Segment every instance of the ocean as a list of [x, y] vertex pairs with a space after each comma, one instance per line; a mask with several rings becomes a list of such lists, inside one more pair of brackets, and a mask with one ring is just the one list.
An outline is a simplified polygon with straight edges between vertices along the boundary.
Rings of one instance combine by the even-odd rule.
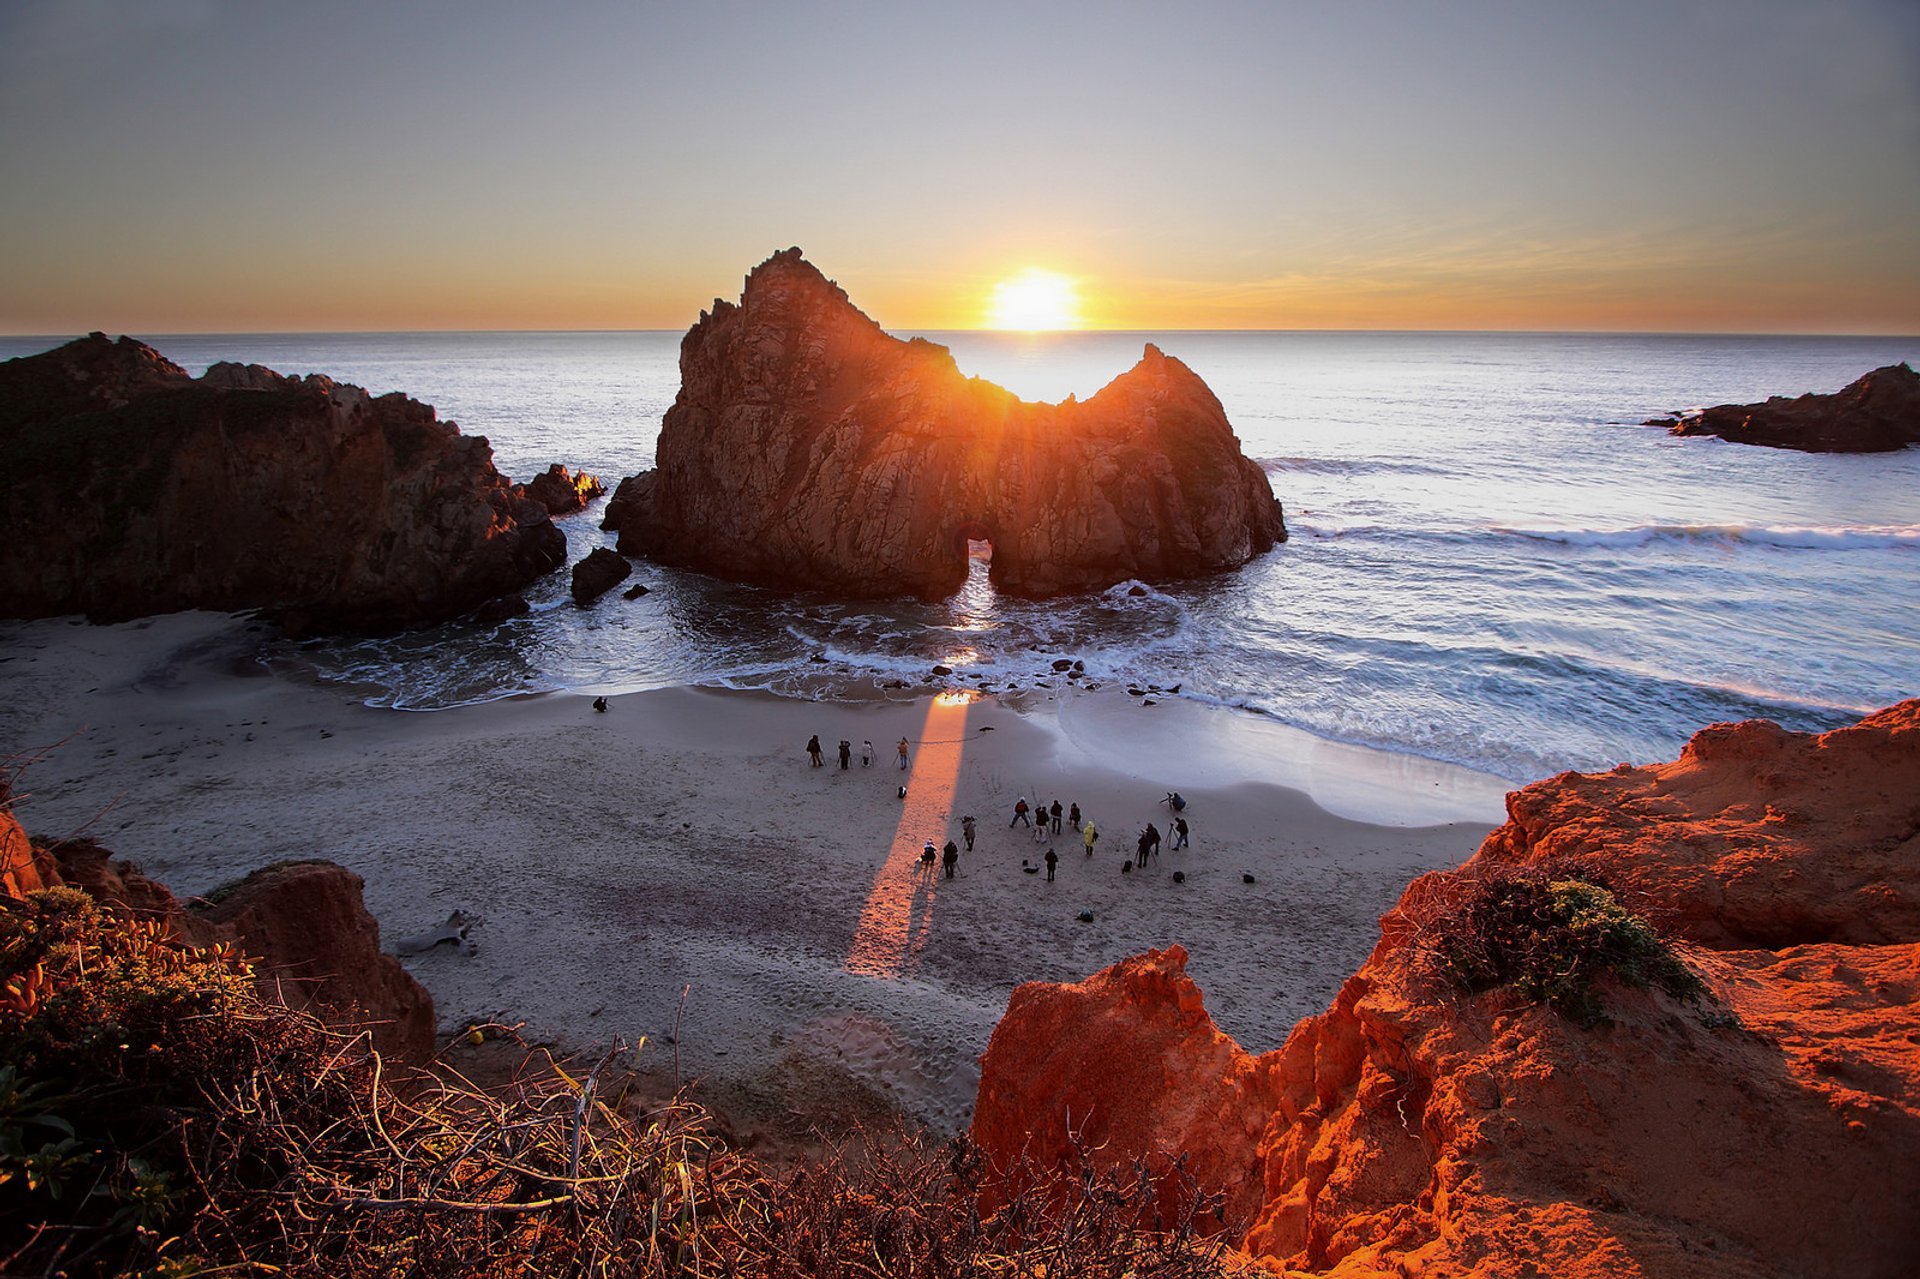
[[[1920, 359], [1920, 338], [1273, 332], [919, 334], [950, 346], [960, 366], [1029, 398], [1086, 397], [1134, 363], [1150, 340], [1207, 380], [1284, 504], [1292, 540], [1238, 571], [1205, 580], [1035, 602], [997, 597], [980, 573], [953, 600], [858, 602], [737, 585], [642, 562], [635, 575], [652, 593], [574, 609], [561, 572], [534, 586], [532, 614], [489, 629], [461, 623], [388, 639], [273, 645], [276, 669], [348, 688], [372, 704], [423, 711], [534, 690], [628, 691], [680, 684], [754, 688], [797, 697], [854, 697], [889, 679], [922, 680], [938, 662], [972, 683], [1031, 689], [1057, 657], [1081, 660], [1092, 682], [1149, 684], [1328, 738], [1456, 763], [1520, 783], [1557, 772], [1671, 758], [1693, 730], [1715, 721], [1766, 716], [1798, 731], [1832, 728], [1920, 690], [1920, 449], [1879, 456], [1823, 456], [1671, 437], [1640, 422], [1669, 410], [1836, 389], [1875, 366]], [[678, 332], [157, 336], [144, 339], [195, 374], [224, 358], [408, 393], [491, 443], [500, 469], [523, 481], [555, 461], [615, 481], [650, 466], [660, 423], [678, 388]], [[562, 521], [573, 560], [604, 543], [596, 509]], [[58, 339], [4, 338], [0, 359], [45, 349]]]

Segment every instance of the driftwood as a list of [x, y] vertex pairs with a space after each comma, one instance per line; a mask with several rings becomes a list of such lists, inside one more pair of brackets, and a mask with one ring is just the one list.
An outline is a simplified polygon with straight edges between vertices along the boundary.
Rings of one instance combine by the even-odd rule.
[[395, 945], [395, 953], [402, 956], [410, 956], [424, 953], [443, 943], [452, 943], [459, 954], [470, 956], [477, 952], [477, 945], [469, 936], [470, 930], [480, 923], [480, 919], [456, 909], [448, 917], [444, 925], [434, 931], [399, 940]]

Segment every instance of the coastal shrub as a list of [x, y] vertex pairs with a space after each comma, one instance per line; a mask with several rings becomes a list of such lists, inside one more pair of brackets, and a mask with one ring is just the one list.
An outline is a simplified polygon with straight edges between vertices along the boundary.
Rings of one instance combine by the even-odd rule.
[[201, 1094], [201, 1072], [217, 1068], [236, 1046], [225, 1025], [256, 1002], [247, 962], [229, 946], [195, 949], [178, 944], [160, 920], [109, 917], [83, 892], [61, 886], [17, 900], [0, 898], [0, 1273], [34, 1273], [18, 1264], [39, 1245], [84, 1273], [88, 1257], [117, 1258], [173, 1215], [178, 1185], [165, 1148], [181, 1139], [172, 1117]]
[[1605, 885], [1541, 867], [1507, 868], [1474, 881], [1463, 901], [1439, 920], [1433, 947], [1445, 974], [1459, 987], [1475, 992], [1506, 986], [1589, 1027], [1605, 1020], [1599, 984], [1608, 975], [1638, 988], [1653, 986], [1679, 998], [1696, 999], [1705, 991], [1702, 982], [1678, 960], [1648, 922], [1626, 910]]
[[230, 948], [194, 949], [174, 941], [158, 923], [109, 912], [64, 887], [0, 903], [0, 1275], [580, 1276], [1134, 1276], [1181, 1279], [1224, 1273], [1229, 1255], [1204, 1229], [1217, 1202], [1161, 1175], [1024, 1168], [1013, 1181], [991, 1178], [976, 1147], [900, 1132], [778, 1173], [725, 1146], [710, 1115], [682, 1097], [646, 1107], [627, 1095], [619, 1045], [586, 1070], [530, 1054], [507, 1084], [482, 1089], [443, 1065], [396, 1081], [365, 1035], [344, 1033], [261, 995]]

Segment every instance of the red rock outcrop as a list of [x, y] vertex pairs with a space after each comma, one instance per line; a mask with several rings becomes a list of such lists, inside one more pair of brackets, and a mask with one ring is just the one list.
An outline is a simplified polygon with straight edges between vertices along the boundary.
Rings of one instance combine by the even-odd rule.
[[[67, 841], [48, 850], [38, 848], [39, 881], [26, 890], [66, 883], [121, 911], [166, 921], [181, 940], [199, 947], [229, 941], [255, 960], [256, 984], [291, 1007], [311, 1010], [337, 1025], [370, 1029], [375, 1047], [386, 1055], [423, 1063], [435, 1050], [436, 1021], [432, 997], [393, 957], [381, 952], [378, 922], [365, 909], [360, 876], [332, 862], [285, 863], [259, 870], [221, 893], [217, 902], [184, 908], [165, 886], [151, 879], [131, 863], [112, 861], [110, 852], [86, 841]], [[0, 840], [13, 823], [12, 815], [0, 810]]]
[[96, 334], [46, 353], [0, 364], [0, 463], [9, 475], [0, 504], [0, 612], [17, 617], [79, 612], [104, 621], [189, 608], [272, 610], [296, 629], [385, 630], [443, 620], [515, 590], [565, 562], [565, 540], [546, 510], [495, 470], [487, 443], [437, 419], [432, 408], [395, 393], [379, 397], [315, 374], [298, 380], [255, 365], [217, 364], [198, 380], [139, 342]]
[[[60, 882], [48, 858], [35, 846], [9, 810], [0, 801], [0, 895], [18, 898]], [[0, 797], [4, 792], [4, 785], [0, 785]]]
[[1805, 451], [1852, 453], [1895, 451], [1920, 442], [1920, 377], [1907, 364], [1876, 368], [1834, 394], [1804, 394], [1794, 399], [1778, 395], [1758, 404], [1716, 406], [1698, 412], [1648, 420], [1645, 425], [1666, 427], [1671, 434], [1682, 436], [1714, 435], [1734, 442]]
[[[1911, 1276], [1920, 1262], [1920, 915], [1920, 700], [1817, 737], [1758, 722], [1704, 730], [1675, 763], [1553, 778], [1509, 796], [1510, 818], [1461, 869], [1422, 876], [1383, 920], [1381, 943], [1326, 1013], [1302, 1021], [1279, 1050], [1248, 1061], [1225, 1049], [1186, 991], [1147, 995], [1113, 970], [1078, 988], [1107, 993], [1058, 1016], [1059, 1001], [1021, 988], [984, 1059], [976, 1137], [998, 1158], [1015, 1146], [1023, 1109], [1045, 1126], [1059, 1097], [1100, 1084], [1136, 1025], [1150, 1058], [1191, 1063], [1178, 1092], [1107, 1127], [1107, 1159], [1186, 1148], [1238, 1154], [1245, 1146], [1234, 1091], [1273, 1105], [1257, 1143], [1261, 1206], [1244, 1218], [1248, 1250], [1293, 1273], [1503, 1276]], [[1710, 994], [1697, 1004], [1615, 984], [1606, 991], [1608, 1022], [1589, 1029], [1503, 989], [1470, 996], [1437, 976], [1427, 938], [1476, 878], [1514, 864], [1566, 866], [1604, 876], [1630, 905], [1658, 917]], [[1097, 1034], [1110, 1056], [1043, 1079], [1020, 1073], [1039, 1045]], [[1195, 1107], [1236, 1117], [1216, 1131], [1179, 1119]]]
[[[1123, 961], [1078, 984], [1027, 983], [1018, 988], [984, 1055], [972, 1129], [974, 1139], [1003, 1162], [1022, 1153], [1042, 1166], [1070, 1164], [1079, 1150], [1103, 1151], [1126, 1145], [1161, 1166], [1184, 1155], [1187, 1171], [1199, 1184], [1228, 1191], [1227, 1220], [1249, 1221], [1261, 1205], [1260, 1139], [1279, 1099], [1256, 1060], [1214, 1026], [1198, 988], [1185, 971], [1187, 952], [1177, 945]], [[1149, 1147], [1134, 1143], [1142, 1133], [1151, 1137]]]
[[1102, 587], [1130, 578], [1166, 580], [1234, 569], [1286, 537], [1281, 509], [1263, 472], [1243, 455], [1218, 400], [1192, 370], [1149, 345], [1141, 361], [1086, 402], [1026, 403], [991, 383], [962, 375], [946, 347], [893, 338], [849, 302], [847, 295], [792, 249], [775, 255], [748, 275], [739, 305], [716, 300], [681, 343], [681, 390], [663, 422], [655, 470], [622, 481], [607, 509], [604, 526], [620, 530], [619, 549], [733, 578], [861, 596], [950, 594], [966, 580], [968, 539], [992, 541], [991, 579], [1002, 591], [1035, 596]]

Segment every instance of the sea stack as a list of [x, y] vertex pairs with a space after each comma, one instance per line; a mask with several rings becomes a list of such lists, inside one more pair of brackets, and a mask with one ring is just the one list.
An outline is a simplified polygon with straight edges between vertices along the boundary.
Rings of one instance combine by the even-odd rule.
[[1085, 402], [1029, 403], [988, 382], [963, 375], [945, 346], [888, 335], [794, 248], [776, 254], [749, 273], [738, 305], [718, 299], [682, 339], [680, 393], [663, 421], [655, 470], [623, 480], [608, 508], [605, 527], [619, 529], [619, 550], [729, 578], [855, 596], [946, 596], [965, 582], [970, 539], [991, 542], [990, 579], [1000, 591], [1036, 597], [1103, 587], [1132, 578], [1163, 582], [1233, 569], [1286, 538], [1281, 507], [1260, 467], [1244, 456], [1219, 401], [1191, 369], [1149, 344], [1140, 362]]
[[1896, 451], [1920, 442], [1920, 375], [1904, 363], [1874, 369], [1834, 394], [1804, 394], [1795, 398], [1775, 396], [1756, 404], [1714, 406], [1698, 412], [1648, 420], [1645, 425], [1665, 427], [1675, 436], [1714, 435], [1732, 442], [1811, 452], [1860, 453]]
[[0, 615], [29, 617], [82, 612], [101, 622], [192, 608], [269, 610], [294, 630], [390, 630], [445, 620], [520, 588], [566, 561], [565, 538], [542, 505], [497, 471], [486, 439], [463, 435], [429, 406], [395, 393], [378, 397], [320, 375], [291, 378], [257, 365], [215, 364], [198, 380], [145, 344], [95, 333], [49, 352], [0, 364], [0, 459], [8, 478], [0, 508]]

